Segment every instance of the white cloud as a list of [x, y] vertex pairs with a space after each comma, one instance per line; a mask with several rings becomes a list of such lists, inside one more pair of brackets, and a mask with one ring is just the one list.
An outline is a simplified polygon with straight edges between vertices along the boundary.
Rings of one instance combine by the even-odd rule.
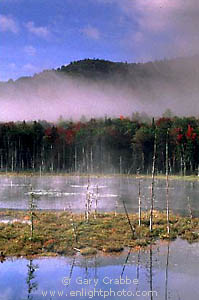
[[0, 16], [0, 31], [3, 32], [11, 31], [11, 32], [16, 34], [19, 30], [17, 25], [13, 18], [11, 16], [1, 15]]
[[88, 37], [92, 39], [97, 40], [100, 38], [100, 33], [98, 29], [89, 25], [88, 26], [82, 29], [81, 30], [82, 33]]
[[32, 47], [34, 46], [29, 45], [29, 46], [24, 47], [24, 51], [27, 55], [32, 56], [34, 56], [36, 53], [36, 48]]
[[164, 53], [164, 55], [180, 55], [181, 52], [185, 55], [190, 55], [198, 53], [199, 49], [199, 38], [198, 34], [199, 22], [199, 0], [193, 0], [186, 1], [180, 0], [132, 0], [96, 0], [102, 3], [111, 3], [118, 6], [121, 10], [122, 14], [133, 20], [134, 25], [131, 32], [127, 38], [131, 44], [134, 39], [135, 43], [141, 40], [146, 42], [148, 47], [152, 45], [158, 50], [159, 54]]
[[31, 33], [35, 35], [40, 37], [45, 38], [49, 37], [50, 33], [47, 27], [43, 26], [37, 27], [35, 26], [34, 22], [31, 21], [27, 23], [26, 22], [25, 26], [28, 30]]

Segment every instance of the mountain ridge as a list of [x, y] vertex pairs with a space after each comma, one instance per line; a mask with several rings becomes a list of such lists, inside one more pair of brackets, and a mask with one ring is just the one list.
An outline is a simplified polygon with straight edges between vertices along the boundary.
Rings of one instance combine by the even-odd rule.
[[[46, 70], [31, 77], [21, 77], [15, 81], [11, 80], [0, 83], [0, 102], [3, 109], [0, 115], [0, 119], [4, 120], [39, 119], [37, 118], [56, 120], [61, 114], [68, 118], [74, 117], [75, 119], [80, 118], [83, 114], [89, 117], [95, 117], [107, 115], [114, 116], [122, 114], [128, 115], [134, 112], [145, 112], [150, 115], [159, 115], [169, 108], [176, 114], [183, 115], [196, 115], [199, 111], [199, 55], [194, 57], [178, 58], [153, 62], [139, 63], [114, 62], [105, 60], [95, 59], [86, 59], [73, 62], [56, 69]], [[13, 113], [17, 112], [17, 116]]]

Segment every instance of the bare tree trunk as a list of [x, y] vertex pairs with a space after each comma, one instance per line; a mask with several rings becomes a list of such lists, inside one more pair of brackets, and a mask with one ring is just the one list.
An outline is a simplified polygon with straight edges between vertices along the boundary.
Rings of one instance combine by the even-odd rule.
[[77, 229], [74, 218], [72, 210], [70, 203], [69, 204], [69, 209], [71, 216], [70, 220], [72, 228], [74, 234], [75, 242], [78, 243]]
[[142, 171], [140, 172], [144, 173], [145, 165], [145, 158], [143, 150], [142, 152], [142, 156], [141, 154], [142, 160], [142, 165], [141, 169]]
[[131, 223], [128, 213], [126, 206], [124, 201], [123, 200], [123, 204], [125, 212], [129, 225], [132, 232], [132, 235], [134, 239], [135, 233], [135, 229], [133, 225]]
[[96, 192], [95, 205], [95, 210], [94, 217], [96, 220], [97, 216], [97, 208], [98, 204], [99, 190], [98, 185], [97, 183]]
[[51, 172], [55, 171], [54, 170], [54, 166], [53, 153], [53, 145], [51, 145]]
[[167, 232], [169, 235], [170, 231], [169, 216], [169, 176], [168, 178], [169, 174], [169, 161], [168, 156], [169, 158], [168, 147], [168, 131], [167, 129], [166, 144], [166, 199], [167, 215]]
[[90, 158], [90, 170], [92, 174], [93, 172], [93, 147], [91, 147]]
[[14, 158], [13, 153], [12, 151], [11, 164], [11, 169], [13, 173], [14, 170]]
[[31, 233], [30, 240], [32, 240], [34, 236], [34, 194], [32, 190], [32, 186], [31, 186], [30, 201], [29, 205], [30, 217], [30, 221]]
[[152, 170], [152, 174], [151, 191], [151, 200], [150, 217], [150, 231], [154, 230], [153, 229], [153, 218], [154, 202], [154, 187], [155, 171], [156, 154], [157, 146], [157, 140], [156, 133], [155, 131], [154, 142], [154, 149], [153, 153]]
[[180, 164], [181, 162], [180, 167], [180, 175], [183, 176], [183, 157], [182, 152], [181, 150], [181, 153]]
[[77, 149], [75, 145], [75, 174], [77, 171]]
[[185, 157], [185, 153], [183, 145], [182, 146], [182, 154], [181, 155], [182, 159], [182, 163], [181, 161], [182, 165], [182, 168], [183, 176], [186, 176], [186, 166]]
[[139, 181], [138, 191], [139, 203], [139, 226], [141, 226], [141, 212], [142, 214], [141, 209], [141, 188], [140, 179]]
[[193, 215], [191, 206], [190, 197], [189, 196], [187, 197], [188, 203], [188, 208], [190, 216], [191, 221], [193, 219]]
[[89, 219], [89, 215], [90, 211], [89, 212], [90, 206], [90, 199], [91, 201], [90, 197], [91, 197], [89, 189], [90, 187], [90, 178], [88, 175], [88, 182], [86, 195], [85, 208], [85, 218], [88, 223]]
[[120, 166], [119, 170], [120, 176], [122, 173], [122, 157], [120, 155], [120, 161], [119, 165], [120, 163], [119, 167]]

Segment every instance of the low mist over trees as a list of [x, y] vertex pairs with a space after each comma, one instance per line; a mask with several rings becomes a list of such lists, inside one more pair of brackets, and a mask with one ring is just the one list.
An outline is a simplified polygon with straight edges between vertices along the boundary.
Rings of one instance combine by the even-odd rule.
[[0, 101], [1, 105], [0, 120], [5, 122], [10, 121], [43, 119], [54, 122], [62, 114], [65, 119], [70, 119], [79, 120], [82, 114], [89, 118], [98, 118], [102, 117], [106, 114], [111, 117], [116, 117], [121, 114], [131, 116], [128, 114], [134, 111], [145, 112], [156, 117], [161, 115], [169, 106], [176, 115], [187, 116], [193, 115], [197, 117], [199, 109], [198, 94], [199, 96], [199, 56], [183, 58], [142, 63], [136, 63], [114, 62], [97, 59], [87, 59], [70, 63], [55, 70], [47, 70], [35, 75], [31, 77], [21, 77], [15, 81], [11, 80], [7, 82], [0, 82]]
[[62, 117], [56, 125], [45, 121], [35, 122], [0, 123], [0, 171], [21, 171], [26, 170], [48, 172], [66, 172], [99, 173], [119, 173], [132, 174], [138, 171], [142, 173], [150, 173], [151, 171], [155, 132], [157, 139], [157, 155], [156, 172], [165, 174], [166, 144], [168, 134], [169, 160], [169, 170], [170, 174], [179, 173], [183, 175], [188, 174], [197, 173], [199, 164], [199, 120], [193, 117], [178, 117], [168, 118], [164, 117], [148, 122], [135, 120], [135, 114], [132, 119], [121, 116], [117, 118], [93, 119], [86, 121], [77, 122], [65, 121]]

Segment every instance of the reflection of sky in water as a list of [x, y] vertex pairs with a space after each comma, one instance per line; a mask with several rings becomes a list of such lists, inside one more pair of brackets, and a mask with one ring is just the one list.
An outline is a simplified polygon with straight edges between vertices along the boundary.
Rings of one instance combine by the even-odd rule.
[[[35, 259], [32, 263], [25, 259], [8, 260], [1, 265], [0, 272], [0, 300], [28, 299], [28, 288], [35, 284], [37, 285], [36, 289], [32, 289], [29, 295], [32, 295], [32, 300], [51, 299], [89, 299], [89, 296], [79, 297], [70, 297], [70, 291], [84, 290], [91, 291], [95, 288], [94, 279], [95, 281], [97, 290], [101, 289], [108, 291], [111, 289], [116, 292], [122, 290], [135, 292], [138, 291], [149, 291], [152, 285], [152, 290], [157, 292], [159, 296], [152, 298], [160, 300], [165, 299], [165, 288], [167, 291], [167, 299], [176, 300], [185, 300], [189, 299], [194, 300], [199, 300], [198, 280], [199, 276], [198, 262], [199, 256], [199, 244], [194, 244], [190, 245], [186, 242], [178, 239], [174, 242], [161, 244], [152, 247], [151, 251], [131, 252], [128, 261], [125, 266], [126, 258], [128, 254], [128, 250], [118, 256], [99, 256], [91, 258], [84, 258], [78, 255], [74, 258], [49, 258]], [[132, 284], [106, 284], [103, 281], [104, 278], [119, 279], [122, 273], [122, 279], [138, 279], [139, 285]], [[64, 294], [68, 293], [68, 297], [50, 296], [46, 297], [42, 296], [42, 291], [51, 291], [49, 290], [58, 292], [63, 290]], [[105, 298], [108, 299], [150, 299], [150, 297], [112, 297]], [[63, 278], [72, 278], [69, 286], [63, 285]], [[31, 264], [32, 269], [32, 273], [29, 272], [31, 278], [28, 282], [28, 271]], [[78, 284], [78, 278], [84, 281], [84, 284]], [[92, 299], [104, 299], [103, 297], [95, 297]], [[91, 280], [91, 285], [86, 284], [88, 280]], [[168, 270], [167, 267], [167, 259], [168, 261]], [[166, 274], [168, 275], [166, 282]], [[109, 280], [105, 279], [106, 283]]]
[[[74, 211], [84, 210], [88, 183], [88, 178], [79, 176], [55, 176], [11, 177], [0, 176], [0, 208], [17, 208], [22, 209], [28, 207], [29, 194], [30, 190], [30, 184], [32, 184], [34, 190], [39, 197], [38, 207], [42, 209], [68, 209], [69, 203]], [[118, 211], [123, 211], [122, 201], [125, 201], [129, 210], [134, 211], [138, 211], [138, 179], [123, 177], [90, 177], [89, 191], [93, 199], [93, 206], [94, 208], [96, 195], [98, 192], [98, 209], [102, 211], [114, 211], [117, 206]], [[169, 192], [170, 206], [173, 211], [181, 213], [188, 213], [188, 202], [187, 198], [190, 197], [191, 206], [195, 214], [199, 215], [199, 204], [198, 200], [199, 192], [199, 183], [188, 181], [170, 180]], [[166, 209], [166, 188], [164, 180], [155, 180], [155, 209]], [[142, 179], [141, 182], [142, 206], [144, 210], [150, 208], [150, 189], [151, 179]]]

